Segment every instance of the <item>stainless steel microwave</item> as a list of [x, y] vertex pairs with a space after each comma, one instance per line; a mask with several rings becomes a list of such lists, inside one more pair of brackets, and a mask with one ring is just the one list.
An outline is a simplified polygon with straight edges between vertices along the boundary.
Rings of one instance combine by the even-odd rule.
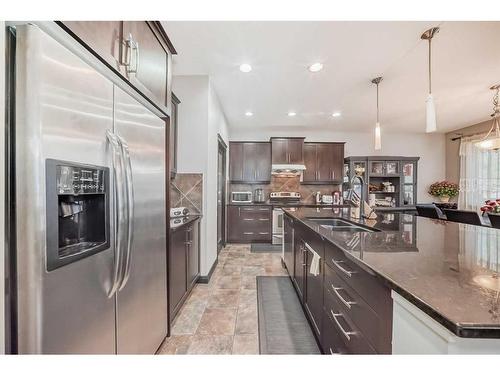
[[252, 193], [251, 191], [248, 191], [244, 192], [231, 192], [231, 201], [234, 203], [251, 203], [252, 201]]

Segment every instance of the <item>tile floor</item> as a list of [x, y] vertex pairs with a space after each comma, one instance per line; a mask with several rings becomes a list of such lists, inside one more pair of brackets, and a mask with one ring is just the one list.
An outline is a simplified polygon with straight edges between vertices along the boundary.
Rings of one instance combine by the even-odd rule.
[[167, 338], [158, 354], [258, 354], [258, 328], [256, 282], [256, 276], [279, 276], [286, 275], [286, 271], [281, 267], [281, 253], [250, 253], [250, 245], [237, 245], [231, 244], [222, 249], [219, 255], [218, 263], [209, 284], [197, 284], [173, 323], [171, 337]]

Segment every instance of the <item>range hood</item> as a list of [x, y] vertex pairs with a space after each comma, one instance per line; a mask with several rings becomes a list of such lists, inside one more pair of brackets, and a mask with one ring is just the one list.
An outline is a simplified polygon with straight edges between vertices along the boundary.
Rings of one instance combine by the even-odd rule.
[[301, 175], [304, 170], [306, 169], [305, 165], [301, 164], [272, 164], [272, 173], [273, 175], [284, 176], [294, 176]]

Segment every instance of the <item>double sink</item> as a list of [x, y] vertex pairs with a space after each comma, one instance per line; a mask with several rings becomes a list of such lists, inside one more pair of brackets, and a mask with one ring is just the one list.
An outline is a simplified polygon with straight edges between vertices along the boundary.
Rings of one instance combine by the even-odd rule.
[[305, 219], [319, 225], [323, 228], [333, 231], [346, 232], [374, 232], [379, 230], [370, 229], [350, 222], [342, 219], [328, 218], [309, 217]]

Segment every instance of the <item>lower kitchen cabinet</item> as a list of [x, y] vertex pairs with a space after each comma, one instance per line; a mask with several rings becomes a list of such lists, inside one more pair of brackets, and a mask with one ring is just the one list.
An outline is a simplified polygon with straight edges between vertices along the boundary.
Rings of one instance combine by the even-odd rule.
[[[293, 256], [285, 256], [284, 260], [298, 296], [310, 321], [313, 332], [321, 346], [322, 352], [326, 354], [340, 353], [345, 354], [390, 354], [392, 350], [392, 301], [389, 288], [373, 274], [356, 264], [341, 249], [324, 239], [316, 232], [285, 214], [285, 233], [292, 230], [294, 246], [290, 248]], [[314, 250], [321, 257], [319, 273], [317, 277], [309, 272]]]
[[[321, 338], [322, 328], [323, 296], [323, 274], [324, 264], [323, 260], [324, 256], [323, 245], [321, 237], [316, 235], [312, 235], [308, 232], [306, 238], [302, 241], [304, 242], [306, 259], [305, 280], [305, 293], [304, 304], [315, 332], [319, 339]], [[310, 271], [314, 253], [313, 252], [317, 253], [320, 258], [319, 267], [319, 274], [315, 275]]]
[[199, 220], [196, 220], [183, 226], [171, 230], [170, 240], [168, 270], [169, 272], [169, 283], [168, 287], [169, 291], [169, 319], [171, 323], [178, 312], [198, 279], [199, 275], [199, 252], [200, 248], [199, 235]]
[[230, 243], [267, 243], [272, 241], [272, 207], [261, 205], [229, 205], [227, 211], [227, 241]]
[[284, 258], [283, 260], [286, 267], [291, 277], [295, 276], [294, 275], [294, 254], [293, 250], [294, 246], [294, 235], [293, 220], [291, 217], [284, 215], [283, 218], [283, 253]]

